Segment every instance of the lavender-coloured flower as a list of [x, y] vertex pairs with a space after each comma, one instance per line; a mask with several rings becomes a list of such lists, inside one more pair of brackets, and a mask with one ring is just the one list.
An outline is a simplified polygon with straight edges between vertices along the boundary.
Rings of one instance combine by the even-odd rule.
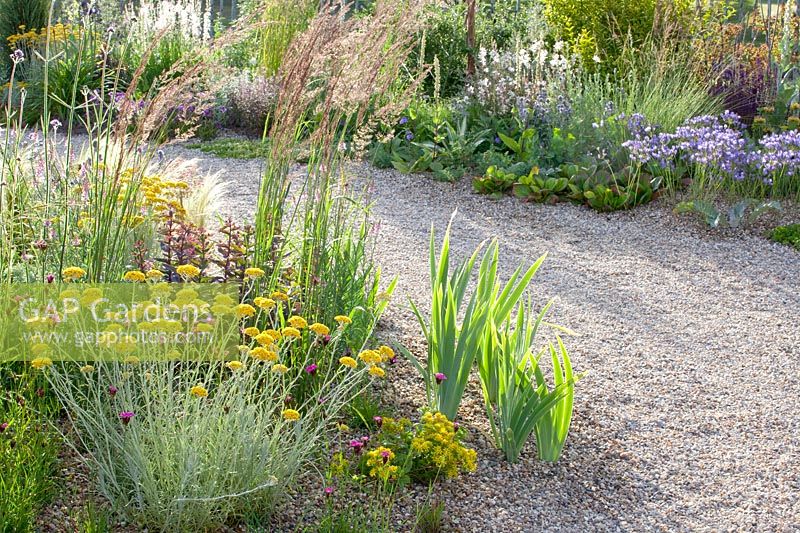
[[404, 125], [409, 122], [407, 121], [409, 120], [408, 117], [404, 116], [399, 119], [399, 123], [400, 125]]
[[25, 55], [23, 51], [19, 49], [18, 49], [9, 55], [11, 59], [14, 64], [18, 64], [24, 61], [25, 59]]
[[408, 141], [410, 141], [414, 139], [414, 135], [411, 131], [407, 131], [405, 135], [405, 139]]

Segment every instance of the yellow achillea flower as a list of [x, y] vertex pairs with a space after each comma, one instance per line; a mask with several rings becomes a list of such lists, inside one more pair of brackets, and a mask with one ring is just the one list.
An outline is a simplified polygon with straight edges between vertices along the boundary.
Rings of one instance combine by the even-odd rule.
[[208, 392], [206, 388], [201, 385], [195, 385], [190, 389], [190, 393], [196, 397], [201, 398], [206, 397], [208, 396]]
[[86, 271], [79, 267], [72, 266], [66, 268], [62, 271], [62, 275], [65, 279], [70, 280], [77, 280], [82, 278], [86, 276]]
[[31, 366], [35, 369], [40, 370], [53, 365], [53, 361], [48, 357], [37, 357], [30, 362]]
[[292, 315], [287, 321], [289, 325], [299, 330], [306, 328], [308, 324], [306, 320], [302, 317], [297, 315]]
[[235, 313], [239, 318], [250, 317], [254, 316], [256, 312], [255, 308], [251, 305], [242, 303], [237, 305], [235, 309]]
[[233, 360], [226, 363], [225, 366], [229, 369], [233, 371], [239, 370], [243, 367], [243, 363], [237, 360]]
[[374, 350], [365, 350], [360, 353], [358, 357], [363, 361], [368, 364], [375, 364], [380, 363], [382, 359], [380, 354]]
[[254, 304], [258, 307], [266, 310], [275, 307], [276, 303], [274, 299], [263, 297], [256, 297], [254, 300]]
[[381, 367], [377, 366], [372, 366], [369, 368], [369, 372], [372, 376], [380, 378], [384, 378], [385, 376], [385, 372]]
[[214, 298], [215, 304], [227, 306], [232, 306], [236, 304], [236, 302], [230, 295], [222, 293], [224, 294], [217, 294]]
[[320, 336], [328, 335], [330, 333], [330, 329], [325, 325], [321, 323], [315, 323], [308, 327], [311, 331]]
[[281, 335], [286, 338], [299, 338], [301, 335], [299, 330], [293, 327], [286, 327], [281, 330]]
[[366, 465], [370, 468], [369, 475], [372, 477], [378, 478], [385, 482], [390, 478], [396, 476], [399, 470], [398, 466], [390, 464], [395, 457], [395, 453], [390, 449], [384, 446], [380, 446], [370, 451], [366, 455]]
[[293, 421], [291, 422], [298, 421], [300, 418], [300, 414], [297, 410], [291, 409], [287, 409], [282, 412], [282, 414], [283, 418], [288, 421]]
[[211, 324], [207, 323], [198, 323], [194, 328], [196, 332], [203, 333], [208, 333], [212, 332], [214, 328]]
[[349, 316], [343, 315], [338, 315], [334, 317], [334, 320], [340, 324], [341, 325], [351, 324], [353, 322], [352, 321]]
[[255, 337], [259, 335], [260, 331], [257, 327], [251, 326], [250, 327], [244, 328], [242, 331], [243, 334], [250, 337]]
[[160, 270], [154, 269], [149, 269], [145, 274], [148, 280], [157, 281], [162, 279], [164, 275]]
[[383, 345], [379, 349], [379, 353], [383, 362], [386, 362], [390, 360], [395, 357], [394, 351], [388, 346]]
[[146, 275], [142, 272], [137, 270], [133, 270], [125, 273], [123, 277], [124, 281], [135, 282], [144, 282], [146, 279]]
[[125, 357], [123, 362], [127, 364], [138, 364], [140, 361], [138, 357], [134, 356], [129, 356]]
[[340, 364], [347, 367], [352, 368], [356, 368], [357, 364], [357, 361], [351, 357], [347, 356], [344, 356], [339, 359]]
[[199, 268], [193, 265], [189, 264], [184, 264], [186, 265], [181, 265], [176, 268], [176, 272], [185, 279], [191, 279], [199, 276], [201, 272]]
[[267, 329], [262, 332], [262, 334], [268, 335], [272, 338], [273, 342], [276, 341], [280, 340], [281, 336], [280, 332], [274, 329]]
[[246, 354], [249, 352], [250, 348], [249, 346], [245, 345], [238, 345], [237, 347], [238, 351], [242, 354]]
[[80, 366], [80, 371], [83, 373], [90, 373], [94, 371], [94, 366], [88, 364], [81, 367]]
[[289, 369], [286, 365], [280, 364], [275, 364], [272, 368], [272, 372], [273, 372], [281, 374], [285, 374]]
[[275, 291], [271, 294], [271, 298], [277, 301], [288, 301], [289, 298], [287, 294], [281, 291]]
[[273, 351], [269, 350], [266, 348], [260, 346], [250, 350], [249, 355], [253, 357], [258, 360], [271, 362], [277, 360], [277, 354]]
[[253, 279], [259, 278], [265, 275], [264, 270], [255, 267], [251, 267], [246, 269], [244, 273], [246, 278]]
[[[271, 345], [275, 340], [274, 336], [267, 332], [263, 332], [253, 337], [255, 341], [257, 341], [260, 345], [265, 346]], [[277, 336], [280, 338], [280, 335]]]

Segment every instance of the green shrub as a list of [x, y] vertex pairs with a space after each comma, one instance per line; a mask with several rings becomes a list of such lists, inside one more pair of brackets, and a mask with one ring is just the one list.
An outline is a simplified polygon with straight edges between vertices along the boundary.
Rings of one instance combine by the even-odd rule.
[[608, 65], [613, 65], [620, 54], [626, 37], [631, 39], [635, 45], [643, 43], [650, 34], [657, 18], [663, 16], [668, 9], [676, 13], [684, 13], [691, 3], [686, 0], [672, 0], [668, 2], [669, 8], [665, 8], [663, 3], [657, 0], [544, 0], [546, 18], [557, 37], [569, 43], [582, 59], [585, 65], [594, 65], [593, 57], [597, 55]]
[[797, 223], [788, 225], [776, 227], [770, 234], [770, 239], [779, 243], [788, 245], [800, 250], [800, 223]]
[[205, 153], [208, 153], [220, 158], [243, 159], [266, 158], [269, 152], [269, 145], [264, 141], [233, 138], [225, 138], [208, 142], [187, 144], [186, 147], [192, 149], [197, 149]]

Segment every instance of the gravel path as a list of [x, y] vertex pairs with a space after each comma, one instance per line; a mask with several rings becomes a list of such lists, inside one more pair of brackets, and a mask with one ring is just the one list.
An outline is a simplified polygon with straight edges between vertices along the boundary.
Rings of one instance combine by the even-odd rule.
[[[730, 236], [715, 234], [672, 215], [666, 205], [652, 204], [631, 212], [603, 215], [567, 204], [549, 205], [524, 204], [510, 198], [495, 201], [472, 194], [467, 183], [451, 185], [356, 164], [353, 172], [371, 183], [375, 215], [381, 222], [377, 254], [386, 274], [401, 276], [393, 308], [385, 320], [384, 334], [398, 339], [419, 355], [425, 350], [419, 330], [405, 304], [408, 298], [428, 302], [427, 243], [431, 222], [441, 235], [454, 208], [459, 208], [451, 242], [455, 256], [464, 257], [487, 237], [501, 240], [501, 265], [506, 273], [548, 251], [550, 255], [534, 281], [534, 296], [540, 304], [555, 296], [554, 321], [575, 329], [581, 336], [567, 340], [574, 364], [589, 375], [577, 385], [575, 420], [562, 458], [555, 466], [538, 462], [531, 444], [517, 465], [508, 465], [490, 445], [477, 382], [470, 384], [460, 415], [473, 434], [480, 460], [477, 473], [442, 485], [450, 529], [462, 531], [720, 531], [800, 531], [800, 253], [749, 234]], [[203, 158], [202, 169], [226, 169], [230, 186], [225, 210], [236, 217], [253, 212], [260, 163], [222, 160], [172, 146], [173, 155]], [[399, 364], [391, 386], [400, 410], [412, 411], [422, 405], [421, 387], [407, 364]]]

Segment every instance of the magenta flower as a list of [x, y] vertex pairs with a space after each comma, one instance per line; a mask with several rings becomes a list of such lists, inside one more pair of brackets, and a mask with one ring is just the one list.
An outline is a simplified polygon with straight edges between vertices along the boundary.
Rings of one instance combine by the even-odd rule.
[[115, 386], [112, 385], [108, 387], [108, 393], [113, 397], [117, 394], [118, 390]]
[[383, 420], [381, 416], [376, 416], [372, 418], [378, 428], [381, 428], [382, 426]]
[[122, 422], [126, 426], [135, 415], [133, 412], [129, 411], [123, 411], [119, 413], [119, 417]]
[[326, 496], [330, 496], [334, 493], [335, 489], [334, 487], [330, 486], [323, 488], [324, 493]]
[[313, 376], [317, 371], [318, 366], [314, 363], [312, 363], [305, 368], [305, 371], [309, 374]]
[[389, 461], [391, 452], [388, 450], [384, 450], [380, 452], [381, 457], [383, 458], [383, 463], [385, 464]]
[[365, 444], [359, 440], [357, 439], [352, 439], [349, 444], [355, 454], [360, 454]]
[[447, 377], [444, 373], [438, 372], [433, 375], [437, 384], [440, 384], [447, 379]]
[[0, 433], [2, 433], [8, 428], [9, 424], [8, 422], [2, 422], [4, 423], [0, 423]]

